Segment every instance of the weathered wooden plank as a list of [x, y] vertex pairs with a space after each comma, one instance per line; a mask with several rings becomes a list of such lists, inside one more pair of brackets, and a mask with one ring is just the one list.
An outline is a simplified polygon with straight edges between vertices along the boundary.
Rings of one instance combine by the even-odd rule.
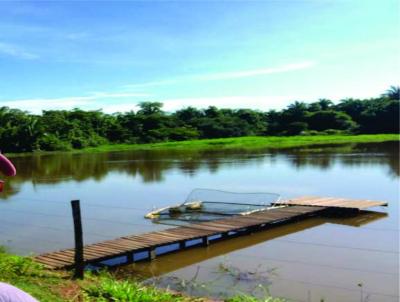
[[46, 258], [42, 258], [36, 257], [35, 260], [40, 263], [43, 264], [51, 269], [56, 269], [65, 267], [65, 265], [57, 262], [55, 262], [50, 259]]
[[[387, 205], [386, 203], [378, 201], [364, 200], [353, 200], [349, 199], [328, 197], [307, 196], [284, 201], [276, 202], [275, 205], [284, 205], [283, 207], [252, 213], [245, 215], [239, 215], [212, 221], [201, 222], [140, 235], [136, 235], [126, 236], [93, 244], [84, 246], [84, 257], [85, 263], [92, 263], [117, 256], [122, 255], [131, 255], [136, 252], [144, 250], [150, 251], [150, 260], [155, 258], [155, 248], [164, 245], [179, 243], [181, 248], [185, 248], [185, 242], [202, 237], [204, 246], [210, 244], [208, 236], [220, 234], [224, 235], [230, 231], [236, 231], [242, 229], [251, 229], [261, 225], [272, 225], [283, 222], [318, 214], [329, 208], [336, 209], [340, 208], [351, 209], [361, 209], [374, 206]], [[74, 257], [75, 253], [74, 249], [65, 249], [67, 250], [58, 251], [37, 256], [36, 260], [50, 268], [56, 269], [74, 266]], [[129, 258], [133, 261], [132, 257]]]
[[286, 201], [279, 201], [274, 204], [291, 205], [316, 206], [333, 207], [355, 209], [361, 210], [369, 207], [380, 206], [386, 206], [388, 203], [380, 201], [364, 200], [357, 200], [340, 198], [326, 197], [302, 197], [300, 198], [290, 199]]
[[56, 256], [55, 256], [52, 254], [47, 254], [47, 255], [42, 257], [41, 259], [45, 259], [49, 261], [56, 263], [54, 264], [65, 265], [70, 265], [71, 263], [71, 262], [61, 259]]

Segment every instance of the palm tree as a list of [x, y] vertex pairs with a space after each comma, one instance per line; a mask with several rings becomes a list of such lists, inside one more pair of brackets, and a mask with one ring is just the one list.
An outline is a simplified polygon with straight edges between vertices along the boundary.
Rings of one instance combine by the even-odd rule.
[[392, 100], [400, 100], [400, 86], [392, 86], [382, 95], [386, 97], [387, 97]]

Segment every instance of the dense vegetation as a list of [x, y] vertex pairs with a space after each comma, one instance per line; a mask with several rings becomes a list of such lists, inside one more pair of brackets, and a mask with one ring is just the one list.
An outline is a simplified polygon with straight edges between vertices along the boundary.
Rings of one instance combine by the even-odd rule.
[[357, 99], [345, 99], [336, 104], [325, 98], [313, 103], [295, 102], [283, 110], [263, 112], [249, 109], [219, 109], [213, 106], [201, 110], [189, 107], [170, 113], [162, 112], [162, 102], [142, 102], [137, 112], [106, 114], [100, 111], [66, 110], [44, 110], [41, 115], [36, 115], [16, 109], [0, 106], [0, 145], [3, 152], [28, 152], [36, 150], [45, 150], [49, 151], [79, 149], [107, 144], [126, 143], [130, 144], [214, 138], [220, 138], [250, 136], [293, 135], [340, 134], [399, 133], [399, 87], [392, 87], [387, 93], [377, 98], [363, 100]]

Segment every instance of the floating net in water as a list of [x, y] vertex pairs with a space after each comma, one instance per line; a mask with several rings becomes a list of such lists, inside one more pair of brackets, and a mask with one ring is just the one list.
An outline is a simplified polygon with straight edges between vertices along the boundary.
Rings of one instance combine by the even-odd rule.
[[[165, 208], [158, 211], [153, 212], [148, 215], [155, 222], [173, 224], [183, 224], [193, 222], [209, 221], [223, 218], [227, 216], [241, 215], [263, 210], [271, 206], [271, 204], [279, 200], [280, 195], [273, 193], [238, 193], [207, 189], [194, 189], [182, 204]], [[149, 215], [152, 213], [156, 215]]]

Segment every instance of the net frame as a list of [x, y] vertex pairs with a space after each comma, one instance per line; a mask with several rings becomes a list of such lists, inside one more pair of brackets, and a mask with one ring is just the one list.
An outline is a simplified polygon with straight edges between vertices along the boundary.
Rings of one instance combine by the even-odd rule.
[[[244, 215], [263, 210], [273, 206], [273, 203], [279, 201], [281, 194], [265, 192], [248, 193], [242, 192], [231, 192], [222, 190], [197, 188], [191, 191], [183, 203], [170, 207], [163, 208], [153, 220], [153, 222], [171, 225], [182, 225], [180, 223], [187, 223], [211, 221], [233, 216], [238, 215]], [[196, 203], [200, 204], [198, 209], [188, 209], [188, 207]], [[176, 209], [175, 213], [171, 213], [171, 209]], [[243, 202], [246, 200], [251, 202]], [[174, 221], [178, 223], [173, 223]]]
[[[252, 197], [250, 198], [256, 199], [265, 198], [269, 196], [268, 202], [271, 203], [279, 201], [281, 195], [277, 193], [263, 192], [233, 192], [221, 190], [213, 189], [199, 188], [195, 188], [197, 189], [192, 190], [185, 200], [182, 205], [198, 200], [203, 202], [212, 203], [222, 203], [229, 204], [246, 205], [261, 206], [265, 206], [267, 202], [266, 200], [258, 203], [239, 202], [227, 201], [221, 201], [221, 197], [229, 198], [228, 197], [242, 198], [243, 196], [247, 198]], [[219, 197], [219, 200], [206, 200], [200, 197], [202, 193], [205, 195], [212, 194]], [[216, 198], [215, 196], [211, 198]]]

